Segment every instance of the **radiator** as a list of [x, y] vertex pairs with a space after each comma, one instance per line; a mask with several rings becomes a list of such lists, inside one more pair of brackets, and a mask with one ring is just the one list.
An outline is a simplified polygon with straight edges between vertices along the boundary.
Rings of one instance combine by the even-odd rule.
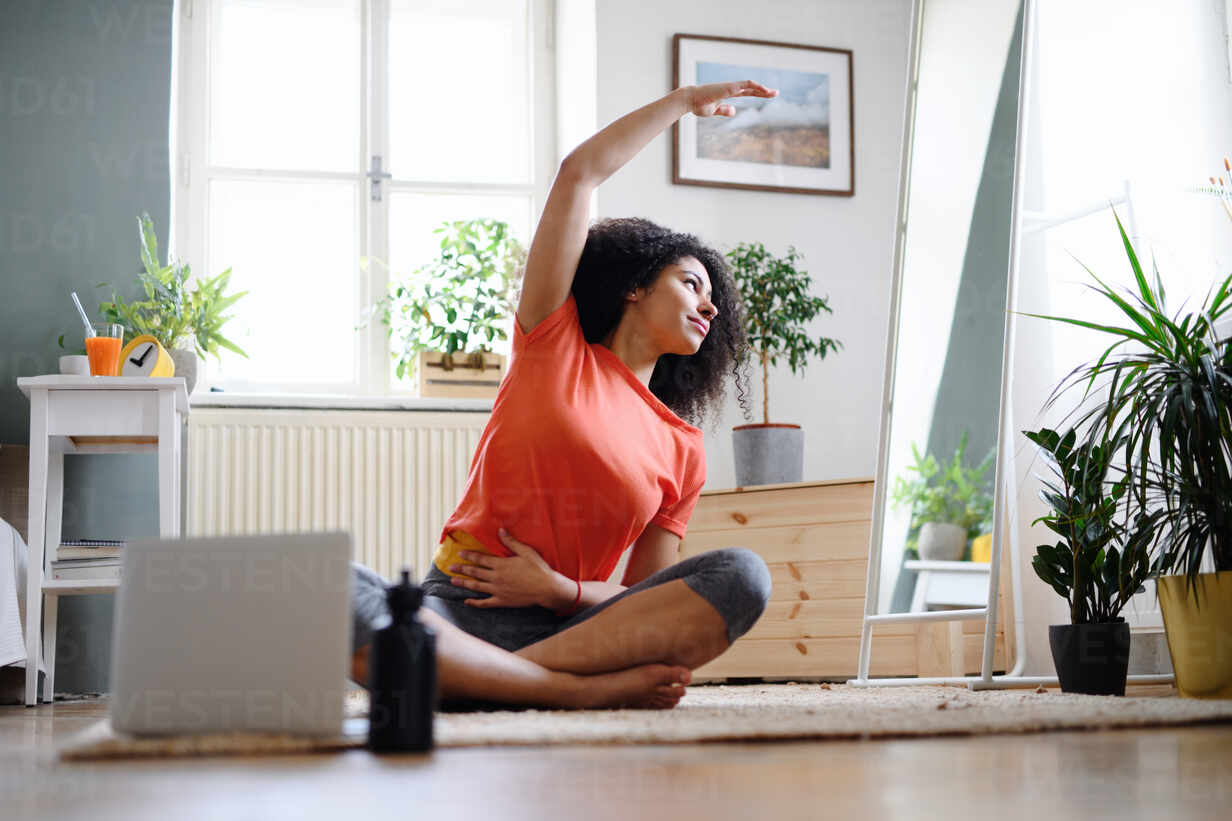
[[335, 530], [351, 533], [354, 559], [393, 579], [403, 566], [411, 566], [413, 579], [423, 577], [438, 543], [441, 528], [461, 497], [471, 458], [490, 414], [471, 412], [304, 410], [269, 410], [194, 408], [189, 417], [187, 448], [187, 490], [186, 533], [191, 536], [206, 536]]

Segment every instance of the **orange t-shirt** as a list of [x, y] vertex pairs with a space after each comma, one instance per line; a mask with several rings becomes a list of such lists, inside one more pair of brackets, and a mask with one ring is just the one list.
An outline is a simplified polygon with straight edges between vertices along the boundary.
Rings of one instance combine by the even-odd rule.
[[683, 538], [706, 476], [702, 431], [682, 420], [660, 401], [611, 350], [585, 341], [573, 295], [526, 335], [514, 318], [511, 362], [474, 455], [461, 501], [444, 526], [441, 538], [455, 531], [466, 531], [497, 556], [513, 555], [499, 539], [498, 529], [504, 526], [515, 539], [533, 546], [553, 569], [575, 580], [607, 580], [626, 550], [651, 522]]

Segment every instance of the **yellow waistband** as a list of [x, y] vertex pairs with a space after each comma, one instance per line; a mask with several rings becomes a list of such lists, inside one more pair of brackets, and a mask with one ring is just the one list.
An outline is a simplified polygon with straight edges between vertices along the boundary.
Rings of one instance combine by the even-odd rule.
[[454, 531], [446, 536], [438, 548], [433, 559], [433, 564], [442, 572], [452, 577], [460, 575], [449, 570], [451, 565], [467, 565], [474, 564], [463, 559], [458, 555], [460, 551], [466, 550], [491, 554], [489, 550], [473, 536], [463, 531]]

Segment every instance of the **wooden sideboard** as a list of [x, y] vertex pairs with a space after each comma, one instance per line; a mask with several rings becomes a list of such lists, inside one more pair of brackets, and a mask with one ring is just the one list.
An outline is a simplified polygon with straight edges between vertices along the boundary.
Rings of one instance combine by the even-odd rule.
[[[680, 549], [685, 557], [724, 547], [747, 547], [762, 556], [770, 570], [773, 586], [771, 599], [759, 622], [720, 657], [694, 671], [695, 681], [734, 677], [843, 679], [856, 675], [864, 603], [873, 499], [873, 480], [855, 479], [703, 491]], [[883, 625], [874, 630], [871, 674], [877, 676], [948, 675], [979, 671], [983, 622], [948, 623]], [[1006, 669], [1005, 635], [998, 630], [996, 670]]]

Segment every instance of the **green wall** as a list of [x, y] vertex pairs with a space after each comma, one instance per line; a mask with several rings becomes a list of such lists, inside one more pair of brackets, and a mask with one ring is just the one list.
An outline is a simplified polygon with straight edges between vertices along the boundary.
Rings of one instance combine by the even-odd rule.
[[[0, 16], [0, 246], [0, 442], [27, 444], [30, 406], [15, 384], [16, 377], [56, 373], [61, 352], [55, 341], [61, 333], [80, 334], [80, 324], [68, 294], [76, 289], [88, 311], [94, 310], [107, 292], [94, 288], [101, 281], [113, 282], [126, 297], [135, 295], [135, 274], [139, 267], [136, 215], [147, 210], [164, 242], [169, 222], [168, 126], [170, 91], [172, 0], [3, 0]], [[156, 486], [154, 457], [145, 455], [70, 457], [66, 460], [64, 536], [148, 538], [157, 534], [157, 514], [148, 501]], [[56, 691], [79, 692], [105, 690], [111, 637], [111, 595], [63, 598], [59, 618]]]

